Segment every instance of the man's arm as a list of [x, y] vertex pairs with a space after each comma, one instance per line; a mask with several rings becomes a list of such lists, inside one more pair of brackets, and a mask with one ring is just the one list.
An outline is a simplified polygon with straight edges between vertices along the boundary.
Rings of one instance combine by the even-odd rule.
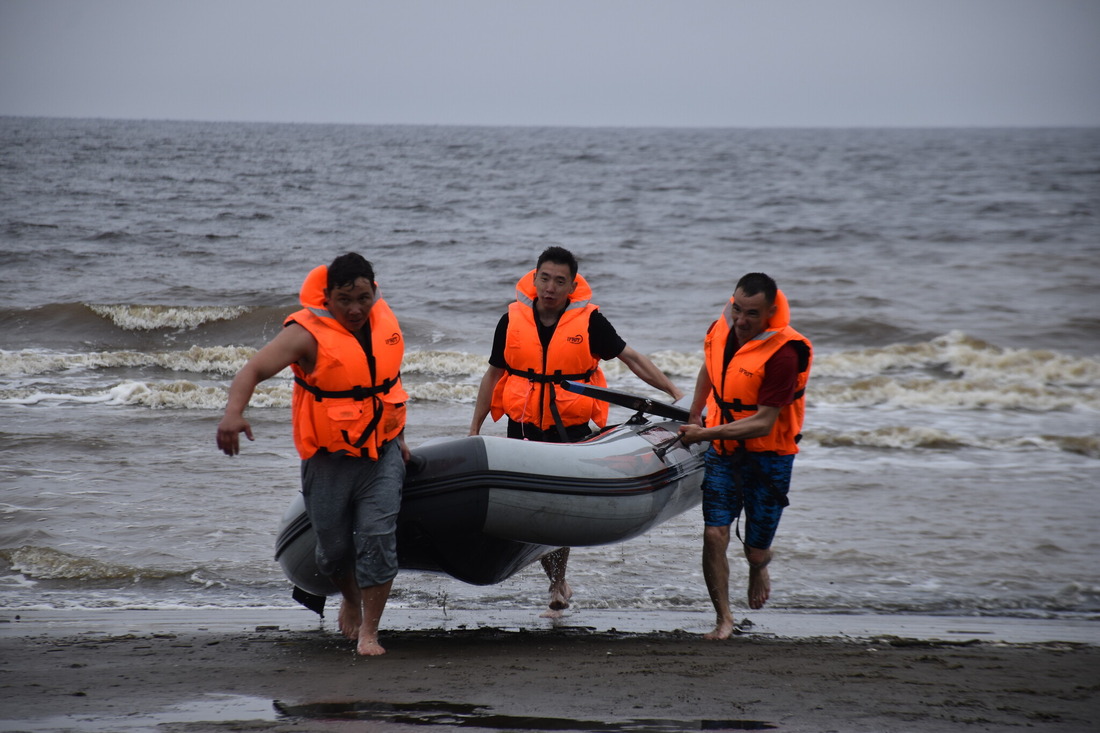
[[217, 429], [217, 446], [230, 457], [239, 453], [239, 434], [243, 431], [249, 440], [253, 439], [250, 423], [244, 418], [243, 414], [257, 385], [277, 374], [295, 362], [311, 367], [316, 357], [316, 342], [312, 335], [300, 325], [293, 323], [282, 329], [275, 338], [256, 353], [235, 376], [230, 386], [225, 411]]
[[[735, 440], [762, 437], [770, 434], [783, 407], [793, 401], [799, 365], [797, 353], [789, 343], [768, 360], [764, 380], [757, 399], [759, 406], [755, 413], [742, 419], [708, 428], [699, 427], [702, 421], [689, 419], [689, 423], [697, 423], [680, 428], [684, 443], [689, 443], [716, 440]], [[697, 381], [696, 390], [691, 413], [693, 418], [701, 414], [712, 386], [704, 364]]]
[[712, 388], [712, 384], [705, 364], [703, 364], [697, 376], [694, 393], [689, 416], [688, 423], [701, 426], [703, 423], [702, 414], [706, 406], [707, 400]]
[[493, 394], [496, 384], [506, 371], [502, 368], [489, 365], [481, 381], [476, 401], [475, 408], [469, 431], [470, 436], [478, 435], [485, 419], [490, 411]]
[[780, 413], [780, 407], [760, 405], [754, 414], [742, 419], [708, 428], [697, 425], [691, 424], [681, 426], [680, 433], [685, 444], [718, 440], [740, 440], [767, 436], [771, 431]]
[[403, 460], [407, 465], [411, 459], [411, 452], [407, 444], [405, 437], [405, 430], [403, 429], [396, 438]]
[[495, 329], [493, 342], [489, 358], [489, 364], [480, 384], [474, 411], [468, 435], [472, 436], [480, 434], [480, 430], [485, 419], [491, 411], [492, 399], [497, 382], [504, 376], [507, 363], [504, 356], [504, 350], [507, 340], [507, 331], [509, 320], [509, 315], [506, 311], [500, 318]]
[[672, 396], [674, 401], [679, 400], [684, 394], [649, 358], [626, 345], [617, 357], [630, 368], [633, 373], [648, 384]]

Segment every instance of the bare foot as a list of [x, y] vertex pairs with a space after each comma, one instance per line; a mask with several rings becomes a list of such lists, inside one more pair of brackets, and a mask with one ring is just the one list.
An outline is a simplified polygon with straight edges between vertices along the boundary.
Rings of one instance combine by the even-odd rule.
[[564, 615], [564, 611], [557, 609], [549, 609], [540, 614], [540, 618], [553, 619], [561, 619]]
[[732, 636], [735, 626], [733, 619], [719, 620], [714, 629], [710, 632], [703, 635], [703, 638], [709, 640], [724, 640], [728, 639]]
[[569, 608], [569, 602], [573, 593], [571, 588], [564, 579], [558, 583], [551, 584], [550, 589], [549, 609], [559, 611]]
[[354, 640], [358, 638], [361, 624], [361, 609], [355, 604], [351, 604], [345, 598], [342, 602], [338, 618], [338, 627], [343, 636], [349, 639]]
[[757, 568], [750, 567], [749, 572], [748, 597], [748, 604], [751, 609], [759, 609], [764, 606], [770, 595], [770, 576], [767, 567]]
[[377, 638], [370, 638], [364, 637], [359, 639], [357, 647], [357, 653], [362, 656], [380, 656], [386, 654], [386, 650], [381, 646]]

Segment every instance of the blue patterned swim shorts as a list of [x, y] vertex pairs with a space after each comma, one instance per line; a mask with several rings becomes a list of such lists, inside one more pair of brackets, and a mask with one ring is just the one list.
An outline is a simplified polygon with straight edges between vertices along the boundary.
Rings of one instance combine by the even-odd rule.
[[745, 514], [744, 544], [761, 550], [770, 548], [782, 514], [790, 484], [794, 455], [776, 455], [768, 453], [743, 453], [732, 455], [719, 455], [712, 446], [705, 454], [705, 474], [703, 482], [703, 513], [705, 526], [730, 526], [743, 510]]

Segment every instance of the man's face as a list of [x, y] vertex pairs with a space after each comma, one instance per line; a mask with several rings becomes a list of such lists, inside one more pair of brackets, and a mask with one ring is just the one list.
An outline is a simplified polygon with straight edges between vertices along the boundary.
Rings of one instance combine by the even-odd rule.
[[534, 279], [539, 309], [548, 313], [558, 313], [566, 307], [569, 295], [575, 290], [576, 282], [567, 265], [547, 261], [543, 263], [536, 272]]
[[375, 302], [376, 294], [373, 285], [366, 278], [360, 277], [351, 284], [331, 289], [326, 291], [327, 307], [337, 321], [349, 331], [355, 334], [368, 321], [369, 313]]
[[764, 292], [751, 296], [746, 295], [740, 288], [735, 291], [732, 313], [734, 321], [733, 327], [739, 346], [743, 346], [764, 331], [771, 317], [775, 311], [775, 305], [768, 306]]

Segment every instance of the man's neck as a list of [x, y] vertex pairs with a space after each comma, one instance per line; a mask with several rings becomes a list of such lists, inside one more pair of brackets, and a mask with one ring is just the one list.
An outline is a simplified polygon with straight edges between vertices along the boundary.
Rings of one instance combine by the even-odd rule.
[[534, 307], [535, 312], [541, 323], [547, 327], [555, 325], [559, 320], [565, 309], [565, 307], [558, 311], [554, 312], [550, 312], [542, 308], [540, 301], [536, 299]]

